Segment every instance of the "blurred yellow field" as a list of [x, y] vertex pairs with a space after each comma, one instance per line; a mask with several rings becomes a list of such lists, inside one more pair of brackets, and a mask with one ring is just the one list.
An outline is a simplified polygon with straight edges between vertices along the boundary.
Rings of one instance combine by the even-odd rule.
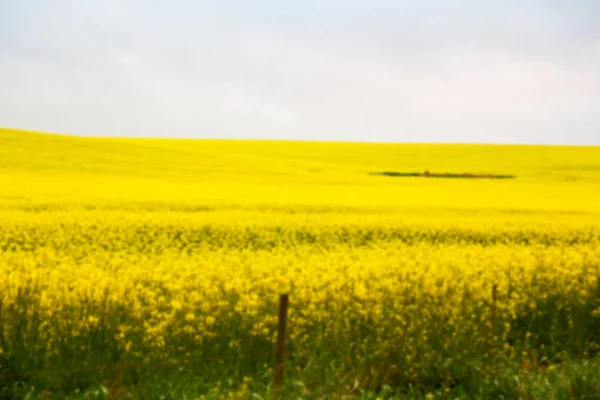
[[[0, 136], [1, 206], [6, 209], [39, 206], [64, 208], [70, 206], [170, 208], [278, 206], [288, 208], [302, 206], [318, 207], [356, 207], [376, 209], [380, 206], [418, 208], [449, 208], [499, 210], [540, 210], [597, 212], [600, 208], [600, 147], [589, 147], [375, 144], [286, 142], [79, 138], [2, 130]], [[383, 171], [421, 172], [426, 171], [441, 172], [514, 174], [518, 179], [504, 181], [392, 178], [368, 174]]]
[[[327, 382], [369, 389], [416, 387], [426, 392], [453, 388], [484, 372], [490, 352], [503, 359], [575, 357], [598, 350], [593, 331], [600, 328], [600, 147], [436, 145], [82, 138], [4, 130], [0, 131], [0, 374], [130, 363], [142, 366], [152, 362], [221, 357], [216, 364], [196, 366], [205, 379], [225, 375], [237, 382], [265, 379], [270, 373], [278, 294], [290, 293], [290, 366], [298, 393], [312, 399]], [[453, 179], [376, 176], [381, 171], [492, 174], [515, 175], [515, 179]], [[109, 379], [108, 372], [96, 372], [95, 379]], [[39, 388], [50, 381], [36, 377]]]

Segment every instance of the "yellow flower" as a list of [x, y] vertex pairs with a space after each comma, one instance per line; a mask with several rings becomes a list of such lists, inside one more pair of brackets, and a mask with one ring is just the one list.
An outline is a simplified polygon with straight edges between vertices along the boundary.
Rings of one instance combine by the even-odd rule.
[[191, 322], [195, 320], [195, 315], [192, 313], [190, 312], [185, 315], [185, 319], [187, 322]]

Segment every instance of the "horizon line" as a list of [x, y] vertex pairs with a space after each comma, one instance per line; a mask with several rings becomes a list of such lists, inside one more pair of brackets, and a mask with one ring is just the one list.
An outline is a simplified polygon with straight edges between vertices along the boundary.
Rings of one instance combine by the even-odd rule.
[[454, 145], [473, 146], [512, 146], [535, 147], [600, 147], [600, 144], [571, 144], [549, 143], [521, 143], [489, 142], [428, 142], [406, 141], [402, 142], [386, 141], [352, 140], [323, 140], [292, 138], [268, 138], [210, 137], [188, 137], [166, 136], [126, 136], [92, 135], [78, 134], [47, 131], [40, 131], [29, 129], [12, 127], [0, 126], [0, 130], [20, 132], [24, 133], [84, 139], [104, 139], [127, 140], [163, 140], [186, 141], [227, 141], [250, 142], [274, 142], [338, 144], [361, 144], [384, 145], [445, 145], [450, 146]]

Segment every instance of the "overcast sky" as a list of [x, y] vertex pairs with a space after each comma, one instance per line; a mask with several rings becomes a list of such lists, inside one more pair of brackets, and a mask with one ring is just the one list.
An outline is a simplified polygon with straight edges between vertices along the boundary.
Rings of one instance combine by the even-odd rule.
[[192, 1], [116, 0], [0, 0], [0, 126], [86, 135], [152, 137], [266, 138], [360, 141], [600, 144], [600, 0], [406, 0], [237, 0]]

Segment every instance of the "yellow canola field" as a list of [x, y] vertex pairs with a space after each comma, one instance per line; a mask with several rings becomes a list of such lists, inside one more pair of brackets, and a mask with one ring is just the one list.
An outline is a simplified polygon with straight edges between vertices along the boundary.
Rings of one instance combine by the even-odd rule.
[[[148, 363], [171, 360], [244, 357], [259, 361], [248, 370], [258, 376], [270, 360], [275, 336], [278, 294], [290, 293], [290, 362], [300, 376], [311, 374], [311, 365], [325, 365], [335, 374], [347, 374], [376, 383], [426, 383], [433, 379], [451, 380], [477, 370], [482, 354], [498, 353], [515, 358], [531, 353], [551, 357], [562, 351], [586, 353], [597, 349], [593, 334], [600, 326], [600, 148], [566, 147], [366, 144], [74, 138], [0, 129], [0, 365], [16, 373], [69, 366], [75, 368], [118, 362]], [[511, 180], [400, 178], [371, 175], [383, 171], [418, 172], [422, 171], [515, 174]]]

